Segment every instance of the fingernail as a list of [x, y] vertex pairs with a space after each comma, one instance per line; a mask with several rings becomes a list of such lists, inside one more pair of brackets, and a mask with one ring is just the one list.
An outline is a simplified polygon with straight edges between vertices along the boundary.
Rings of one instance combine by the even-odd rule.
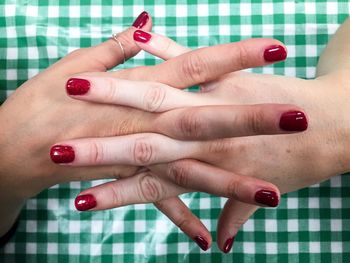
[[75, 202], [75, 206], [77, 210], [81, 211], [85, 211], [93, 208], [96, 207], [97, 203], [95, 198], [93, 195], [89, 194], [85, 195], [81, 195], [76, 197]]
[[291, 112], [286, 112], [282, 114], [279, 125], [282, 130], [289, 131], [305, 131], [308, 127], [308, 122], [306, 117], [304, 113], [299, 111], [289, 111]]
[[208, 248], [208, 242], [201, 236], [196, 236], [195, 239], [194, 239], [198, 246], [204, 251], [206, 251]]
[[223, 251], [224, 253], [228, 253], [231, 249], [232, 248], [235, 237], [234, 235], [234, 237], [227, 239], [224, 245]]
[[265, 61], [270, 62], [275, 62], [285, 60], [287, 56], [287, 54], [286, 50], [283, 46], [279, 45], [275, 45], [268, 47], [264, 52], [264, 57]]
[[276, 192], [268, 190], [261, 190], [255, 193], [255, 201], [258, 203], [269, 206], [270, 207], [274, 207], [278, 206], [279, 202], [279, 198]]
[[55, 163], [70, 163], [74, 161], [75, 157], [75, 153], [72, 147], [71, 146], [57, 145], [56, 145], [51, 148], [50, 153], [51, 160]]
[[143, 11], [136, 19], [132, 25], [133, 26], [139, 29], [140, 29], [148, 22], [149, 18], [149, 16], [147, 12], [145, 11]]
[[71, 78], [67, 81], [66, 86], [66, 90], [69, 95], [83, 95], [87, 93], [89, 91], [90, 87], [90, 83], [89, 81], [85, 79], [75, 78]]
[[138, 42], [145, 43], [147, 43], [151, 38], [152, 37], [151, 34], [148, 33], [140, 30], [136, 30], [133, 35], [134, 40]]

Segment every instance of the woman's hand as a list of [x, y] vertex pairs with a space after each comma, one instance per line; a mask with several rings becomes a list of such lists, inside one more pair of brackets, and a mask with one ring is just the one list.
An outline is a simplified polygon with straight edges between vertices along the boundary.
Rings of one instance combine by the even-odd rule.
[[[286, 103], [297, 104], [304, 108], [308, 113], [310, 124], [308, 131], [300, 134], [272, 136], [257, 136], [216, 140], [201, 143], [201, 150], [192, 152], [191, 158], [199, 160], [238, 174], [260, 178], [277, 184], [283, 192], [292, 191], [327, 179], [334, 175], [350, 170], [348, 156], [349, 131], [348, 102], [349, 95], [347, 72], [342, 69], [346, 66], [334, 68], [314, 80], [306, 80], [284, 77], [243, 73], [234, 73], [223, 76], [218, 80], [203, 87], [211, 92], [199, 94], [207, 99], [215, 99], [215, 104], [227, 105], [232, 104], [241, 105], [261, 103]], [[180, 161], [167, 165], [150, 166], [152, 182], [148, 184], [154, 193], [164, 193], [164, 180], [171, 180], [186, 188], [204, 191], [220, 195], [219, 186], [226, 186], [231, 174], [208, 166], [197, 161]], [[91, 194], [99, 197], [97, 203], [107, 207], [124, 205], [130, 203], [145, 202], [144, 197], [135, 195], [135, 185], [139, 185], [145, 174], [128, 179], [128, 185], [121, 180], [84, 191], [82, 194]], [[240, 225], [255, 211], [256, 207], [248, 205], [229, 199], [220, 218], [218, 228], [218, 240], [219, 246], [223, 251], [228, 252]], [[193, 229], [200, 229], [199, 220], [186, 211], [183, 204], [177, 199], [172, 198], [166, 201], [173, 204], [171, 211], [163, 205], [164, 201], [159, 202], [158, 206], [170, 216], [182, 229], [193, 237]], [[178, 96], [172, 91], [170, 102], [166, 101], [161, 107], [168, 109], [174, 106], [174, 102], [192, 101], [193, 105], [202, 105], [200, 101], [194, 98], [192, 94], [182, 94]], [[113, 189], [115, 203], [109, 202], [100, 194], [107, 190], [107, 186]], [[139, 100], [138, 95], [134, 94], [126, 100], [119, 96], [117, 102], [122, 104]], [[232, 109], [227, 108], [225, 113], [217, 114], [218, 119], [232, 115]], [[207, 117], [199, 119], [202, 125], [207, 121], [216, 123], [217, 119]], [[136, 103], [132, 106], [145, 109], [144, 105]], [[105, 101], [100, 97], [94, 97], [94, 101]], [[172, 111], [169, 111], [167, 120], [171, 121]], [[181, 219], [174, 211], [180, 212], [184, 215]], [[182, 222], [186, 222], [190, 227], [184, 226]], [[158, 36], [152, 35], [152, 40], [156, 37], [158, 42]], [[182, 193], [184, 189], [179, 189], [177, 193]], [[89, 95], [80, 98], [88, 99]], [[115, 88], [123, 90], [122, 86]], [[183, 109], [177, 109], [172, 112], [176, 112]], [[199, 136], [203, 134], [200, 128]], [[177, 194], [172, 190], [171, 195]], [[206, 101], [207, 105], [213, 103]], [[159, 200], [163, 197], [158, 195]], [[147, 46], [142, 47], [147, 50]]]

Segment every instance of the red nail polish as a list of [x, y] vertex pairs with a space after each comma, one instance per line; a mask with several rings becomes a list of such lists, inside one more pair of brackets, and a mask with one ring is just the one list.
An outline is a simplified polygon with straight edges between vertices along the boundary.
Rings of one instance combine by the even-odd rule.
[[235, 239], [235, 237], [233, 237], [228, 239], [227, 239], [224, 245], [223, 251], [224, 253], [228, 253], [231, 249], [233, 245], [233, 243]]
[[93, 208], [96, 207], [97, 203], [95, 198], [93, 195], [89, 194], [85, 195], [81, 195], [76, 197], [75, 202], [75, 206], [77, 210], [81, 211], [85, 211]]
[[279, 202], [279, 198], [276, 192], [268, 190], [261, 190], [255, 193], [255, 201], [258, 203], [272, 207], [274, 207], [278, 206]]
[[133, 35], [134, 40], [138, 42], [145, 43], [147, 43], [151, 38], [152, 37], [151, 34], [148, 33], [140, 30], [136, 30]]
[[287, 54], [286, 50], [283, 46], [279, 45], [275, 45], [268, 47], [264, 52], [264, 57], [265, 61], [270, 62], [275, 62], [285, 60], [287, 56]]
[[141, 29], [146, 23], [147, 25], [148, 19], [149, 21], [149, 16], [147, 12], [145, 11], [141, 13], [136, 19], [132, 25], [133, 26], [139, 29]]
[[75, 78], [71, 78], [67, 81], [66, 86], [66, 90], [69, 95], [83, 95], [87, 93], [89, 91], [90, 87], [90, 83], [89, 81], [85, 79]]
[[195, 241], [202, 250], [206, 251], [208, 248], [208, 242], [201, 236], [196, 236], [194, 239]]
[[286, 112], [282, 114], [279, 125], [282, 130], [289, 131], [305, 131], [308, 127], [308, 122], [306, 117], [304, 113], [299, 111], [289, 111], [291, 112]]
[[57, 145], [56, 145], [51, 148], [50, 153], [51, 160], [55, 163], [69, 163], [74, 161], [75, 157], [75, 153], [72, 147], [71, 146]]

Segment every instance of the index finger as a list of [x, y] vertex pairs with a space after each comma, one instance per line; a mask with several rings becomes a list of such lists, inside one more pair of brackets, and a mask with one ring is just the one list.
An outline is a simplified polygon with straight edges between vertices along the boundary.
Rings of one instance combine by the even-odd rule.
[[146, 80], [160, 82], [178, 88], [186, 88], [190, 86], [199, 84], [214, 80], [224, 74], [253, 67], [263, 66], [275, 62], [281, 61], [285, 59], [287, 55], [286, 47], [279, 41], [272, 39], [259, 39], [249, 39], [238, 42], [197, 49], [198, 50], [191, 51], [152, 67], [144, 67], [142, 71], [136, 68], [112, 73], [119, 78], [126, 78], [136, 80]]

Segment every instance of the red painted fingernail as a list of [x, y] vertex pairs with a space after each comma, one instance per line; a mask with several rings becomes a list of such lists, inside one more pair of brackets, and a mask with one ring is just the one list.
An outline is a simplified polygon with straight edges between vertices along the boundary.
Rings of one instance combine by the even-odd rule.
[[145, 11], [141, 13], [136, 19], [132, 25], [133, 26], [139, 29], [141, 29], [146, 23], [147, 25], [147, 23], [149, 19], [149, 14]]
[[72, 147], [71, 146], [57, 145], [56, 145], [51, 148], [50, 153], [51, 160], [55, 163], [69, 163], [74, 161], [75, 157], [75, 153]]
[[194, 239], [195, 241], [202, 250], [206, 251], [208, 248], [208, 242], [201, 236], [196, 236]]
[[81, 211], [85, 211], [93, 208], [96, 207], [97, 203], [95, 198], [93, 195], [89, 194], [85, 195], [81, 195], [76, 197], [75, 202], [75, 206], [77, 210]]
[[305, 131], [308, 127], [308, 122], [306, 117], [304, 113], [299, 111], [289, 111], [291, 112], [286, 112], [282, 114], [279, 125], [282, 130], [289, 131]]
[[285, 60], [287, 56], [287, 54], [286, 50], [283, 46], [279, 45], [275, 45], [268, 47], [264, 52], [264, 57], [265, 61], [270, 62], [275, 62]]
[[91, 86], [89, 81], [85, 79], [75, 78], [71, 78], [67, 81], [66, 86], [66, 90], [69, 95], [83, 95], [87, 93], [89, 91], [90, 87]]
[[134, 40], [138, 42], [145, 43], [147, 43], [151, 38], [152, 37], [151, 34], [148, 33], [140, 30], [136, 30], [133, 35]]
[[223, 253], [224, 251], [224, 253], [228, 253], [231, 249], [233, 245], [235, 238], [236, 237], [232, 237], [232, 238], [227, 239], [224, 245]]
[[268, 190], [261, 190], [255, 193], [255, 201], [258, 203], [272, 207], [274, 207], [278, 206], [279, 202], [279, 197], [276, 192]]

